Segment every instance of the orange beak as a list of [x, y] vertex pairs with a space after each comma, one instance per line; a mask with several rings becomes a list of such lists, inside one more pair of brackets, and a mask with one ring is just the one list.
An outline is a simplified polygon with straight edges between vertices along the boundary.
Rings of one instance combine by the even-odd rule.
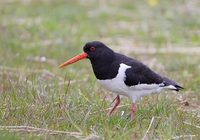
[[74, 57], [59, 65], [59, 68], [62, 68], [66, 66], [76, 62], [85, 58], [88, 56], [87, 53], [84, 52]]

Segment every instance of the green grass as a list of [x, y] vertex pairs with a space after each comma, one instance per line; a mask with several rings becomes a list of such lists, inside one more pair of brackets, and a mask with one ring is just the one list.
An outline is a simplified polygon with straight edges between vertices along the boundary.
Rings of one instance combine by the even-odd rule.
[[[181, 0], [173, 1], [160, 1], [155, 7], [151, 7], [147, 1], [136, 1], [127, 0], [122, 2], [118, 0], [105, 2], [93, 1], [66, 1], [62, 0], [56, 1], [25, 0], [23, 1], [17, 0], [4, 1], [0, 1], [0, 117], [0, 126], [30, 126], [47, 129], [81, 133], [82, 138], [107, 139], [142, 139], [150, 125], [147, 137], [149, 139], [171, 139], [177, 136], [183, 136], [194, 135], [193, 139], [200, 139], [200, 102], [200, 55], [197, 53], [191, 53], [189, 48], [196, 48], [199, 52], [200, 40], [199, 30], [200, 24], [200, 13], [198, 0], [194, 0], [193, 2]], [[88, 41], [97, 40], [105, 42], [115, 50], [119, 50], [123, 53], [127, 52], [128, 47], [128, 55], [143, 61], [153, 69], [160, 73], [170, 77], [184, 86], [185, 90], [175, 94], [169, 91], [163, 92], [162, 94], [145, 97], [138, 105], [138, 109], [134, 121], [127, 119], [130, 112], [130, 101], [126, 98], [122, 98], [122, 105], [114, 115], [109, 118], [106, 116], [110, 103], [114, 96], [104, 89], [97, 83], [88, 60], [77, 63], [64, 69], [59, 69], [58, 65], [66, 60], [82, 51], [82, 46]], [[0, 131], [0, 139], [79, 139], [79, 138], [63, 134], [53, 135], [35, 132], [31, 133], [26, 132]], [[138, 53], [138, 49], [147, 47], [158, 49], [179, 47], [181, 52], [181, 49], [188, 49], [188, 53], [171, 53], [166, 52], [162, 53]], [[40, 57], [47, 58], [43, 63], [40, 59]], [[149, 125], [153, 117], [153, 123]], [[190, 139], [188, 137], [179, 139]]]

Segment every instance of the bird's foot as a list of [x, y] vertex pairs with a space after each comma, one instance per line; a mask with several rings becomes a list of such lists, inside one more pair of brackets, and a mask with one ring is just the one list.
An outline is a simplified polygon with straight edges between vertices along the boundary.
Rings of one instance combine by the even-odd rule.
[[135, 116], [136, 108], [136, 104], [134, 103], [132, 103], [131, 108], [131, 112], [130, 116], [131, 120], [134, 120]]
[[107, 114], [107, 116], [111, 116], [114, 111], [115, 111], [117, 107], [120, 103], [120, 96], [119, 95], [111, 102], [113, 103], [116, 99], [116, 102], [114, 106]]

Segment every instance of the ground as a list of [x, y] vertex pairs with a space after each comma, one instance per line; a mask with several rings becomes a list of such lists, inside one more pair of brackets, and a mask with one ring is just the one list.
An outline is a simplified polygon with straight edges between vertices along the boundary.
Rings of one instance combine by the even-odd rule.
[[[56, 1], [50, 0], [9, 0], [5, 1], [1, 0], [0, 5], [0, 116], [0, 139], [84, 139], [196, 139], [200, 139], [200, 35], [200, 4], [198, 0], [185, 1], [185, 0], [169, 1], [149, 0], [135, 1], [127, 0], [123, 1], [117, 0], [103, 1], [81, 0], [70, 1], [60, 0]], [[182, 85], [185, 89], [177, 93], [169, 91], [158, 94], [142, 98], [137, 104], [138, 108], [134, 122], [128, 119], [130, 111], [130, 99], [123, 98], [120, 106], [115, 114], [110, 118], [105, 115], [110, 107], [110, 103], [115, 96], [105, 90], [97, 83], [88, 60], [84, 60], [68, 67], [59, 70], [58, 65], [73, 56], [82, 52], [82, 47], [87, 41], [98, 40], [103, 42], [109, 46], [114, 50], [143, 61], [147, 65], [157, 72], [169, 77]]]

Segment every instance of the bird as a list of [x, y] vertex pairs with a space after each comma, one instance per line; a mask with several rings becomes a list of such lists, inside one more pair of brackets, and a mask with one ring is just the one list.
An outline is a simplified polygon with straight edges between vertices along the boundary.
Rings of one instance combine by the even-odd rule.
[[115, 52], [103, 43], [99, 41], [92, 41], [86, 43], [83, 47], [83, 52], [76, 56], [59, 65], [60, 69], [66, 66], [74, 63], [85, 58], [90, 60], [94, 74], [98, 82], [104, 87], [115, 94], [116, 94], [116, 98], [114, 99], [112, 103], [115, 102], [114, 107], [107, 113], [110, 117], [116, 109], [120, 102], [120, 96], [127, 96], [131, 101], [131, 110], [130, 117], [132, 121], [135, 117], [136, 107], [136, 101], [142, 97], [149, 95], [153, 93], [158, 93], [163, 90], [171, 90], [178, 91], [184, 88], [178, 84], [178, 83], [166, 77], [160, 75], [138, 60], [135, 59], [116, 52]]

